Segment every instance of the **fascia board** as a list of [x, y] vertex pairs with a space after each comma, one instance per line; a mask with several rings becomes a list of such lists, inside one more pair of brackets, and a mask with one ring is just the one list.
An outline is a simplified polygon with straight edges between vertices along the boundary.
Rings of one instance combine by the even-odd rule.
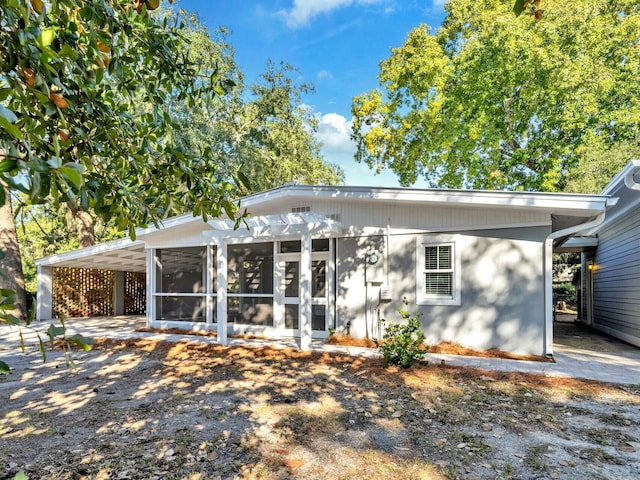
[[634, 171], [640, 171], [640, 160], [630, 160], [625, 166], [604, 188], [601, 193], [601, 195], [612, 195], [621, 188], [625, 187], [625, 177], [630, 173]]
[[144, 246], [144, 242], [139, 240], [133, 241], [128, 238], [125, 238], [104, 243], [84, 248], [71, 251], [48, 256], [35, 260], [35, 266], [44, 266], [60, 264], [65, 262], [90, 256], [138, 246]]
[[484, 191], [470, 190], [414, 189], [395, 189], [370, 187], [324, 187], [295, 185], [282, 187], [246, 197], [241, 200], [241, 207], [248, 208], [290, 198], [305, 198], [385, 201], [407, 203], [483, 206], [507, 207], [549, 211], [550, 213], [563, 214], [583, 212], [587, 216], [600, 212], [606, 207], [607, 197], [603, 195], [592, 195], [557, 193]]

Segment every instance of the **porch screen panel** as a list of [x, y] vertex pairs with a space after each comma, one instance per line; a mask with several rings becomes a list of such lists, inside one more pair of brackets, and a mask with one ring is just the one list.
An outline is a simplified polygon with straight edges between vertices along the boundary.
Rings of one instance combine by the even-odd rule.
[[155, 300], [156, 320], [194, 322], [205, 322], [206, 318], [207, 247], [182, 247], [184, 248], [157, 249], [155, 258], [156, 270]]
[[250, 325], [273, 326], [273, 311], [274, 267], [273, 242], [229, 245], [227, 251], [228, 285], [228, 322], [233, 322]]
[[160, 296], [156, 298], [156, 311], [158, 320], [175, 321], [200, 322], [204, 322], [206, 318], [206, 304], [204, 296]]
[[206, 247], [189, 247], [178, 249], [158, 249], [156, 259], [158, 270], [156, 292], [161, 293], [205, 293], [206, 251]]

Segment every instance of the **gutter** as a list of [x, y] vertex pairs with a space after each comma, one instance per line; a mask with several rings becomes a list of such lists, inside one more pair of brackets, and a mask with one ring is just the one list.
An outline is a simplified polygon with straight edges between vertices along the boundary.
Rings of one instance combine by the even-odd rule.
[[632, 170], [625, 175], [624, 180], [625, 186], [631, 190], [640, 191], [640, 183], [636, 182], [634, 178], [636, 171]]
[[[575, 235], [599, 226], [604, 222], [606, 214], [607, 207], [614, 206], [617, 202], [618, 198], [607, 198], [605, 205], [605, 209], [592, 220], [588, 222], [553, 232], [546, 237], [543, 248], [544, 268], [544, 282], [545, 314], [544, 349], [543, 354], [548, 357], [553, 356], [553, 293], [552, 284], [553, 270], [552, 265], [553, 261], [552, 257], [554, 240], [564, 237]], [[636, 184], [639, 191], [640, 189], [640, 184]]]

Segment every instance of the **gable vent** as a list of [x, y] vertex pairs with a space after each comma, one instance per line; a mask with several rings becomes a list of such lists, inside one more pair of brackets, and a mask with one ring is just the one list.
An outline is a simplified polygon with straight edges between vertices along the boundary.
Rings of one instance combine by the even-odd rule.
[[299, 213], [310, 212], [310, 206], [302, 206], [300, 207], [293, 207], [291, 210], [292, 213]]

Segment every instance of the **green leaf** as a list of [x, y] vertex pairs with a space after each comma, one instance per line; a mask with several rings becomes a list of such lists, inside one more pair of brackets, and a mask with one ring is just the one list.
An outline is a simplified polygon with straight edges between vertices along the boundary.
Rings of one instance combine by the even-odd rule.
[[85, 337], [79, 334], [75, 334], [67, 339], [69, 342], [74, 344], [80, 348], [85, 351], [89, 351], [92, 349], [92, 345], [96, 342], [91, 338]]
[[43, 342], [42, 339], [38, 333], [39, 350], [43, 360], [43, 363], [45, 363], [47, 359], [45, 347]]
[[64, 326], [57, 326], [53, 324], [51, 324], [48, 328], [46, 332], [49, 337], [50, 341], [50, 345], [52, 349], [53, 348], [55, 340], [56, 337], [60, 337], [64, 336], [66, 330]]
[[60, 174], [70, 183], [76, 188], [80, 188], [82, 183], [82, 175], [81, 173], [83, 169], [81, 165], [74, 163], [67, 163], [59, 169]]
[[516, 15], [520, 15], [524, 10], [525, 0], [515, 0], [514, 6], [513, 7], [513, 11]]
[[17, 122], [18, 118], [13, 111], [0, 104], [0, 117], [1, 117], [5, 118], [8, 122], [13, 123]]
[[0, 126], [4, 128], [9, 134], [17, 140], [22, 140], [22, 133], [19, 129], [3, 116], [0, 116]]
[[26, 474], [21, 470], [15, 475], [13, 480], [29, 480]]
[[0, 360], [0, 373], [6, 373], [10, 372], [10, 368], [8, 364], [3, 361]]
[[8, 172], [15, 169], [18, 163], [17, 160], [11, 159], [7, 159], [0, 161], [0, 173]]
[[55, 30], [53, 27], [49, 27], [42, 30], [40, 34], [37, 38], [36, 41], [41, 50], [43, 50], [51, 45], [55, 37]]

